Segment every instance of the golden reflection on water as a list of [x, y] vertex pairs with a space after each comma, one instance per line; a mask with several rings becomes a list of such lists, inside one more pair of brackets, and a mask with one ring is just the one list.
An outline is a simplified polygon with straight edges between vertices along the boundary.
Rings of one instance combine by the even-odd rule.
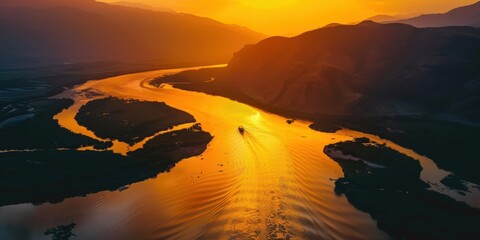
[[[332, 180], [342, 176], [341, 168], [323, 154], [323, 146], [332, 142], [332, 138], [339, 140], [351, 139], [351, 137], [310, 131], [306, 122], [296, 122], [290, 126], [285, 119], [225, 98], [175, 89], [167, 84], [158, 89], [148, 85], [149, 79], [172, 71], [157, 71], [116, 77], [87, 83], [62, 96], [73, 96], [77, 104], [56, 116], [61, 126], [75, 132], [90, 136], [95, 134], [78, 125], [73, 118], [81, 105], [89, 100], [78, 92], [92, 89], [107, 96], [165, 102], [169, 105], [192, 114], [214, 138], [204, 155], [182, 161], [168, 173], [159, 175], [156, 179], [137, 184], [122, 193], [94, 194], [90, 198], [101, 196], [103, 201], [109, 204], [126, 201], [133, 196], [142, 202], [133, 209], [126, 222], [119, 224], [130, 229], [124, 235], [143, 233], [152, 238], [178, 238], [182, 239], [201, 238], [257, 238], [261, 239], [272, 238], [343, 238], [347, 237], [364, 238], [385, 238], [368, 215], [357, 210], [342, 196], [336, 196], [333, 191], [334, 184]], [[125, 153], [125, 146], [116, 142], [114, 152]], [[237, 131], [240, 125], [246, 129], [243, 135]]]
[[[91, 99], [79, 94], [82, 90], [93, 89], [107, 96], [165, 102], [169, 105], [192, 114], [214, 138], [203, 155], [183, 160], [167, 173], [163, 173], [154, 179], [134, 184], [124, 191], [96, 193], [83, 198], [72, 198], [58, 204], [46, 204], [41, 206], [19, 205], [0, 209], [0, 216], [5, 216], [10, 210], [19, 216], [16, 223], [30, 225], [39, 237], [46, 228], [72, 221], [78, 223], [76, 234], [83, 239], [285, 239], [384, 239], [389, 238], [376, 227], [376, 223], [365, 213], [359, 211], [349, 204], [345, 196], [337, 196], [334, 192], [334, 180], [344, 175], [341, 168], [323, 153], [323, 146], [366, 134], [345, 130], [334, 134], [318, 132], [308, 129], [308, 122], [297, 121], [290, 125], [286, 123], [286, 119], [225, 98], [175, 89], [167, 85], [157, 89], [148, 85], [148, 80], [160, 75], [173, 73], [181, 70], [165, 70], [119, 76], [97, 81], [91, 81], [64, 93], [58, 97], [72, 97], [76, 104], [55, 116], [61, 126], [80, 134], [99, 139], [94, 133], [77, 124], [74, 117], [80, 107]], [[135, 146], [126, 146], [118, 141], [111, 150], [124, 154], [143, 145], [145, 140]], [[409, 154], [416, 154], [389, 142], [386, 144]], [[240, 125], [246, 129], [243, 135], [237, 130]], [[428, 162], [428, 160], [415, 155], [421, 161]]]

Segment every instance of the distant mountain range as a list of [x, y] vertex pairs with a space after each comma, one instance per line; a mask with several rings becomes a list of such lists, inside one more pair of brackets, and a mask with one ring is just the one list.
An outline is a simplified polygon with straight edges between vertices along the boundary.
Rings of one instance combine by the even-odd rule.
[[7, 68], [83, 62], [116, 61], [136, 62], [142, 61], [175, 63], [180, 62], [226, 62], [232, 57], [232, 53], [242, 48], [245, 44], [257, 42], [266, 36], [245, 28], [233, 25], [228, 25], [209, 19], [186, 14], [163, 12], [100, 3], [93, 0], [0, 0], [0, 68]]
[[[395, 16], [387, 15], [378, 15], [371, 17], [365, 20], [368, 20], [381, 23], [382, 22], [389, 22], [396, 21], [409, 18], [417, 15], [393, 15]], [[358, 24], [359, 22], [355, 23]]]
[[141, 3], [125, 1], [117, 1], [119, 2], [114, 2], [110, 4], [127, 7], [138, 8], [142, 9], [158, 11], [165, 12], [169, 12], [174, 13], [175, 11], [171, 9], [167, 8], [156, 7]]
[[476, 121], [480, 118], [480, 29], [471, 27], [417, 28], [403, 24], [379, 24], [368, 20], [357, 25], [335, 25], [308, 32], [292, 38], [274, 37], [262, 41], [255, 45], [250, 45], [236, 53], [227, 68], [225, 79], [231, 88], [239, 90], [256, 100], [280, 108], [312, 114], [376, 116], [380, 115], [427, 114], [452, 115]]
[[429, 14], [421, 15], [417, 17], [405, 19], [388, 19], [387, 17], [372, 19], [371, 20], [379, 22], [390, 23], [394, 22], [399, 23], [403, 23], [418, 27], [433, 27], [456, 26], [469, 26], [480, 27], [480, 2], [467, 6], [456, 8], [446, 13], [438, 14]]

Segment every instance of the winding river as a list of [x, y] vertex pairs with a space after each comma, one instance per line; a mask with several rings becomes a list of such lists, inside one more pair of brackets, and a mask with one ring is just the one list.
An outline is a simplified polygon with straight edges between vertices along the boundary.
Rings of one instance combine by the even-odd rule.
[[[438, 168], [431, 160], [412, 151], [374, 136], [349, 130], [342, 130], [336, 133], [323, 133], [308, 129], [308, 122], [297, 121], [289, 126], [284, 118], [226, 98], [176, 89], [168, 85], [156, 88], [147, 84], [152, 78], [193, 68], [185, 68], [138, 73], [91, 81], [66, 91], [57, 97], [75, 99], [74, 105], [55, 116], [61, 126], [73, 132], [103, 140], [76, 122], [74, 117], [81, 106], [98, 97], [85, 94], [85, 90], [92, 91], [114, 97], [163, 102], [192, 114], [214, 138], [203, 155], [180, 161], [170, 172], [160, 174], [156, 178], [133, 184], [123, 191], [105, 191], [83, 197], [70, 198], [60, 203], [36, 206], [25, 204], [4, 207], [0, 208], [0, 226], [22, 226], [29, 229], [32, 239], [42, 239], [44, 230], [53, 226], [74, 222], [78, 224], [74, 231], [79, 239], [286, 239], [388, 239], [387, 235], [377, 228], [376, 223], [369, 215], [354, 208], [344, 196], [334, 194], [334, 180], [343, 176], [342, 168], [322, 152], [325, 145], [358, 137], [366, 136], [419, 160], [424, 169], [421, 179], [431, 184], [432, 189], [473, 205], [480, 203], [478, 190], [463, 196], [439, 183], [449, 173]], [[142, 147], [146, 140], [132, 147], [116, 140], [111, 150], [122, 155]], [[241, 124], [246, 130], [244, 135], [239, 134], [237, 128]]]

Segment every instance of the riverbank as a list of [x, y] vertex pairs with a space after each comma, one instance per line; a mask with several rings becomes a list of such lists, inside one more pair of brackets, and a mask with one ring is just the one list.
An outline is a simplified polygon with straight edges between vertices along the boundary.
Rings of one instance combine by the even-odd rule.
[[314, 115], [285, 109], [269, 104], [264, 103], [253, 98], [247, 94], [234, 89], [223, 79], [225, 67], [221, 67], [219, 68], [209, 68], [194, 70], [190, 70], [174, 74], [170, 74], [152, 79], [150, 82], [151, 85], [158, 87], [164, 84], [171, 84], [173, 87], [185, 90], [207, 93], [211, 95], [220, 96], [244, 103], [267, 111], [276, 114], [293, 119], [307, 119], [319, 123], [316, 127], [320, 127], [333, 130], [338, 129], [332, 120], [333, 116], [319, 115]]
[[91, 101], [81, 107], [75, 118], [78, 123], [93, 132], [99, 137], [105, 139], [115, 139], [132, 145], [146, 138], [154, 135], [158, 132], [165, 131], [181, 124], [194, 123], [196, 120], [192, 115], [180, 110], [171, 107], [162, 102], [157, 102], [139, 101], [132, 99], [121, 99], [108, 97], [106, 98]]
[[168, 75], [151, 80], [151, 84], [157, 87], [164, 83], [172, 84], [176, 88], [192, 91], [196, 91], [225, 97], [248, 104], [285, 117], [296, 119], [304, 119], [314, 122], [310, 127], [315, 130], [326, 132], [333, 132], [345, 128], [377, 135], [385, 139], [390, 140], [427, 156], [443, 169], [455, 173], [458, 178], [480, 185], [480, 178], [475, 169], [480, 169], [480, 161], [476, 161], [478, 145], [477, 137], [480, 133], [480, 126], [458, 122], [449, 121], [430, 116], [411, 115], [386, 117], [378, 116], [336, 116], [297, 112], [280, 108], [271, 104], [267, 104], [254, 99], [247, 94], [236, 90], [229, 85], [228, 80], [224, 78], [226, 68], [214, 68], [188, 71], [173, 75]]
[[[115, 142], [109, 149], [129, 158], [136, 154], [152, 156], [147, 169], [156, 169], [155, 164], [166, 165], [164, 153], [174, 158], [179, 153], [195, 156], [175, 163], [174, 167], [152, 179], [121, 187], [114, 191], [104, 191], [82, 197], [66, 199], [60, 203], [35, 206], [28, 204], [0, 207], [0, 225], [29, 229], [34, 237], [42, 235], [46, 229], [74, 222], [78, 226], [75, 233], [81, 238], [92, 239], [100, 238], [114, 240], [144, 238], [217, 239], [236, 237], [287, 238], [296, 236], [303, 239], [388, 239], [388, 235], [380, 229], [369, 214], [356, 208], [345, 195], [335, 194], [335, 180], [344, 176], [341, 167], [323, 152], [324, 146], [350, 140], [355, 136], [363, 137], [368, 134], [343, 129], [335, 133], [320, 132], [309, 129], [310, 123], [302, 120], [293, 121], [232, 100], [192, 91], [185, 91], [166, 85], [158, 88], [147, 85], [150, 80], [159, 76], [176, 73], [187, 69], [171, 69], [118, 76], [111, 78], [87, 82], [56, 97], [73, 99], [75, 103], [55, 116], [58, 124], [71, 132], [100, 141], [107, 141], [76, 122], [75, 117], [83, 106], [97, 99], [112, 97], [125, 100], [132, 99], [141, 102], [164, 102], [171, 107], [191, 114], [201, 126], [203, 132], [199, 132], [199, 126], [187, 124], [157, 134], [132, 147], [123, 142]], [[437, 185], [441, 179], [435, 178], [436, 174], [449, 174], [439, 171], [426, 159], [391, 142], [385, 142], [389, 147], [417, 159], [425, 169], [421, 173], [422, 181]], [[208, 147], [196, 144], [203, 139], [209, 142]], [[4, 230], [0, 228], [0, 232], [12, 233], [16, 228]], [[245, 134], [239, 133], [238, 126], [244, 126]], [[102, 113], [112, 114], [111, 108]], [[97, 159], [102, 156], [98, 155], [91, 158]]]
[[[30, 202], [37, 204], [45, 202], [58, 202], [66, 198], [84, 195], [106, 190], [116, 190], [126, 185], [153, 177], [162, 172], [167, 171], [182, 159], [203, 153], [212, 136], [198, 128], [194, 131], [183, 130], [176, 138], [161, 132], [188, 121], [193, 124], [195, 120], [190, 114], [169, 107], [160, 103], [136, 102], [132, 105], [125, 105], [126, 101], [105, 99], [97, 101], [93, 110], [104, 111], [105, 115], [97, 115], [93, 120], [99, 123], [105, 122], [116, 133], [103, 139], [95, 138], [72, 132], [60, 126], [57, 120], [53, 119], [55, 115], [73, 106], [76, 102], [68, 97], [59, 99], [46, 99], [46, 97], [97, 77], [104, 77], [132, 71], [141, 71], [151, 68], [142, 65], [128, 66], [118, 70], [119, 65], [90, 65], [86, 64], [42, 68], [40, 76], [34, 76], [38, 71], [18, 70], [18, 73], [5, 74], [0, 84], [2, 91], [9, 91], [7, 87], [26, 82], [15, 83], [16, 79], [37, 79], [32, 81], [42, 82], [42, 88], [31, 87], [24, 92], [13, 89], [11, 95], [2, 95], [0, 103], [0, 117], [6, 124], [0, 124], [0, 135], [4, 137], [0, 141], [0, 185], [0, 190], [5, 196], [0, 199], [0, 206]], [[151, 141], [162, 139], [161, 143], [175, 147], [166, 149], [155, 145], [158, 149], [152, 152], [139, 152], [128, 155], [115, 154], [110, 151], [113, 146], [113, 140], [121, 139], [132, 144], [140, 141], [148, 137], [154, 138], [144, 140], [149, 145]], [[103, 96], [93, 91], [85, 91], [79, 94], [95, 99]], [[134, 125], [124, 126], [115, 123], [129, 122]], [[177, 143], [182, 141], [189, 143], [188, 147]], [[134, 135], [124, 136], [126, 132]], [[192, 142], [192, 138], [199, 141]]]
[[[1, 144], [2, 148], [0, 164], [0, 190], [4, 195], [0, 200], [0, 206], [30, 202], [36, 204], [47, 202], [59, 202], [66, 198], [84, 195], [106, 190], [114, 191], [126, 185], [145, 180], [170, 169], [180, 160], [201, 154], [212, 139], [211, 135], [203, 131], [200, 125], [183, 130], [160, 134], [147, 141], [144, 148], [130, 153], [126, 156], [112, 153], [107, 149], [113, 145], [110, 140], [102, 141], [70, 132], [58, 126], [52, 116], [73, 103], [72, 100], [50, 100], [52, 105], [49, 111], [39, 113], [35, 118], [27, 120], [12, 128], [0, 130], [0, 133], [15, 137], [11, 140], [2, 138]], [[137, 115], [138, 124], [143, 125], [141, 116], [156, 116], [151, 112]], [[163, 123], [162, 127], [170, 128], [174, 126], [173, 122]], [[192, 116], [177, 110], [176, 115], [185, 115], [195, 121]], [[158, 129], [147, 134], [151, 137], [162, 130]], [[126, 120], [113, 114], [119, 123]], [[130, 129], [113, 125], [112, 127], [128, 131]], [[171, 108], [169, 118], [175, 117]], [[114, 108], [115, 111], [125, 111], [125, 109]], [[92, 146], [87, 150], [81, 150], [85, 146]], [[104, 108], [109, 109], [107, 104]], [[97, 116], [96, 120], [101, 121]]]
[[368, 139], [357, 139], [353, 141], [347, 141], [329, 145], [324, 148], [325, 153], [341, 166], [345, 176], [335, 181], [335, 190], [337, 194], [345, 194], [352, 204], [363, 211], [367, 212], [378, 221], [378, 226], [396, 238], [403, 239], [476, 239], [480, 237], [480, 232], [477, 227], [480, 223], [480, 210], [458, 202], [451, 198], [428, 189], [428, 184], [420, 180], [421, 168], [418, 161]]

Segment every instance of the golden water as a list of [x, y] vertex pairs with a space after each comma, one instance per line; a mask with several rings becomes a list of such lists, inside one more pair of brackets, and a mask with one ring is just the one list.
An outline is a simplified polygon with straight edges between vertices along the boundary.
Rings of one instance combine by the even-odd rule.
[[[341, 168], [322, 151], [325, 145], [362, 136], [370, 137], [419, 160], [425, 169], [422, 173], [422, 180], [437, 184], [448, 173], [437, 168], [431, 160], [402, 147], [374, 136], [348, 130], [343, 130], [333, 134], [314, 131], [308, 128], [308, 122], [298, 121], [290, 125], [286, 123], [286, 119], [229, 99], [176, 89], [167, 85], [157, 88], [148, 85], [148, 81], [160, 75], [173, 73], [186, 69], [175, 69], [132, 74], [89, 82], [66, 92], [59, 96], [75, 99], [74, 105], [55, 116], [61, 126], [70, 130], [96, 139], [103, 140], [76, 122], [74, 117], [80, 107], [91, 100], [78, 92], [89, 88], [108, 96], [153, 101], [161, 101], [192, 114], [214, 138], [203, 155], [180, 161], [172, 170], [153, 179], [131, 185], [127, 190], [92, 194], [88, 196], [68, 199], [61, 203], [36, 206], [25, 204], [0, 208], [0, 225], [28, 226], [35, 238], [42, 238], [43, 231], [48, 227], [75, 222], [79, 225], [75, 230], [78, 239], [315, 239], [384, 239], [388, 237], [376, 227], [376, 223], [369, 215], [354, 208], [344, 196], [337, 196], [334, 192], [334, 179], [344, 176]], [[145, 141], [132, 147], [117, 140], [111, 150], [121, 154], [140, 148]], [[443, 191], [465, 202], [478, 202], [477, 195], [463, 197], [438, 184], [435, 190]], [[237, 129], [240, 124], [247, 130], [242, 136]]]

